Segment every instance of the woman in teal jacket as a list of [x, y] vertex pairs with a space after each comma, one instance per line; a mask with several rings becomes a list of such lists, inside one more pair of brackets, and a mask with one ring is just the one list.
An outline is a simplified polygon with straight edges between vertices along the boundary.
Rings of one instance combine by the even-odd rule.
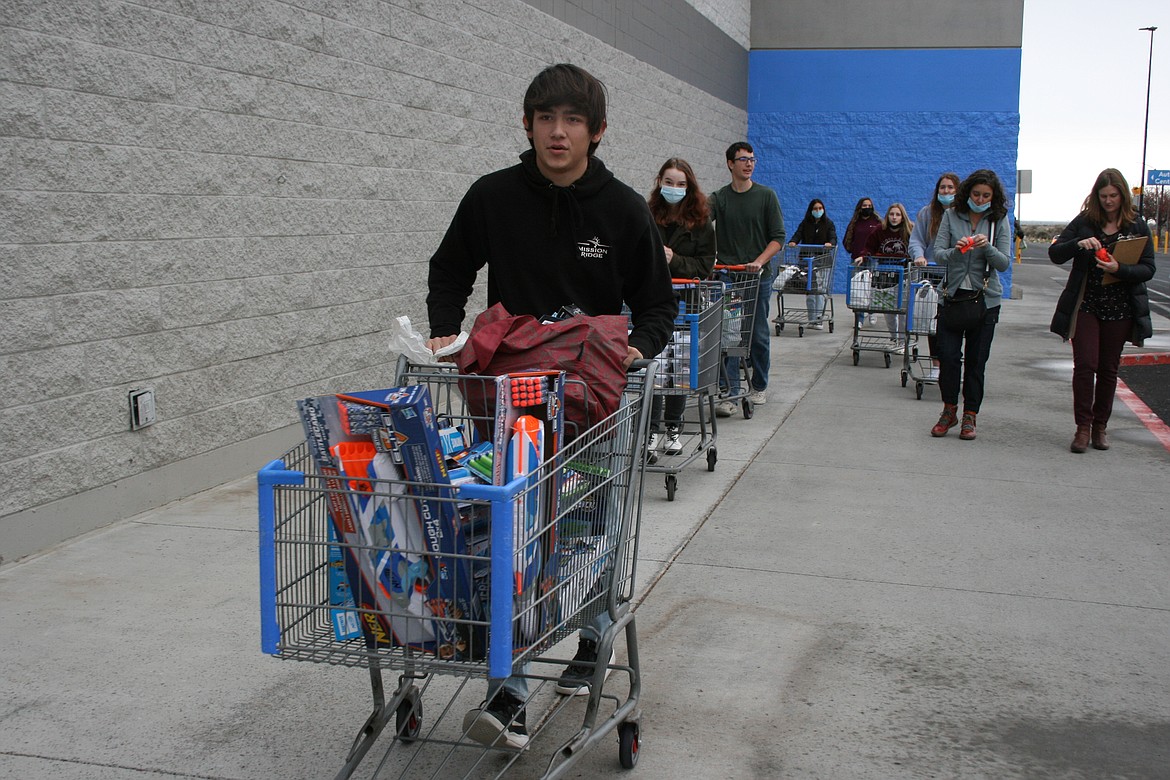
[[[944, 408], [930, 435], [940, 438], [959, 422], [957, 415], [958, 398], [961, 386], [964, 404], [960, 434], [962, 440], [976, 439], [976, 419], [984, 396], [985, 368], [999, 315], [1002, 291], [999, 273], [1010, 268], [1012, 232], [1007, 220], [1008, 210], [1007, 198], [998, 176], [992, 170], [982, 169], [972, 173], [960, 184], [953, 207], [944, 212], [934, 244], [934, 261], [944, 268], [946, 274], [939, 314], [936, 340], [939, 360], [939, 386]], [[974, 326], [961, 330], [946, 326], [944, 311], [949, 299], [970, 297], [982, 291], [985, 307], [980, 319]]]

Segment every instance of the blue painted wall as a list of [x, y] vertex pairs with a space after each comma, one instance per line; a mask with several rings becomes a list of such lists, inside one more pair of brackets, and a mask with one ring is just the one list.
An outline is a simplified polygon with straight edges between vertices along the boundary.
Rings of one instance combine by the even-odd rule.
[[[979, 168], [990, 168], [1000, 175], [1010, 200], [1014, 200], [1019, 122], [1020, 49], [806, 50], [752, 51], [749, 64], [749, 138], [760, 160], [754, 179], [777, 190], [791, 234], [813, 196], [822, 199], [842, 238], [857, 199], [871, 197], [882, 215], [890, 203], [903, 202], [912, 218], [928, 201], [938, 175], [950, 169], [962, 177]], [[834, 290], [844, 292], [848, 273], [844, 264], [839, 264]], [[1006, 294], [1011, 284], [1010, 271], [1003, 276]]]

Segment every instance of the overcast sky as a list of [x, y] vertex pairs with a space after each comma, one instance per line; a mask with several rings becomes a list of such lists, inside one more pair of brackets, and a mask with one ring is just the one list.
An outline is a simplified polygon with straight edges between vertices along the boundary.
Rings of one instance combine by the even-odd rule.
[[1099, 170], [1116, 166], [1133, 187], [1140, 184], [1150, 33], [1137, 29], [1154, 25], [1153, 68], [1146, 163], [1148, 169], [1170, 169], [1170, 0], [1025, 0], [1023, 34], [1018, 168], [1033, 171], [1032, 194], [1021, 195], [1018, 214], [1025, 221], [1067, 221], [1076, 215]]

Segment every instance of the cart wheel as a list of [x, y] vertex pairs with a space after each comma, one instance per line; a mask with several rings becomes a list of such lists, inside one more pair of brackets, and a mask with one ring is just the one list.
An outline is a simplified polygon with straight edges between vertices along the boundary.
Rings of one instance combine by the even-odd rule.
[[803, 326], [799, 326], [798, 331], [798, 336], [802, 338], [804, 334], [804, 328]]
[[834, 329], [834, 325], [833, 321], [830, 320], [828, 325], [828, 329], [829, 333], [833, 333]]
[[885, 367], [888, 368], [891, 366], [891, 357], [889, 353], [885, 353], [884, 356]]
[[714, 471], [717, 460], [717, 453], [715, 448], [711, 447], [707, 453], [707, 469], [710, 473]]
[[901, 385], [903, 388], [907, 386], [908, 380], [908, 374], [905, 370], [901, 370]]
[[915, 388], [916, 396], [916, 400], [921, 400], [923, 395], [924, 387], [923, 382], [916, 382]]
[[665, 486], [666, 488], [668, 501], [674, 501], [677, 487], [677, 477], [673, 474], [668, 474], [665, 478]]
[[638, 759], [640, 742], [640, 730], [638, 724], [627, 722], [619, 725], [619, 754], [621, 766], [625, 769], [633, 769], [637, 763]]
[[413, 742], [417, 737], [421, 729], [423, 708], [421, 698], [417, 687], [413, 687], [405, 700], [400, 703], [396, 711], [396, 734], [402, 742]]
[[745, 398], [742, 402], [742, 411], [744, 419], [752, 419], [754, 412], [754, 408], [751, 402]]
[[852, 354], [853, 360], [853, 365], [856, 366], [859, 364], [860, 353], [858, 350], [854, 350]]
[[782, 335], [783, 329], [783, 324], [778, 322], [775, 326], [775, 335], [779, 336]]

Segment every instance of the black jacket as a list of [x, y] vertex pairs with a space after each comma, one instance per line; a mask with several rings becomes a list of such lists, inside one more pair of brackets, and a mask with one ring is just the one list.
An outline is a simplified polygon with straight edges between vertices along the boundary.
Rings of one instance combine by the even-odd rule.
[[480, 267], [488, 266], [487, 295], [489, 307], [499, 301], [510, 314], [542, 317], [572, 303], [591, 315], [621, 315], [623, 300], [632, 311], [634, 327], [628, 342], [647, 357], [659, 354], [670, 338], [677, 309], [660, 236], [643, 197], [615, 178], [599, 159], [591, 156], [586, 174], [567, 188], [553, 185], [538, 171], [533, 150], [526, 150], [517, 165], [491, 173], [477, 180], [466, 193], [439, 247], [430, 260], [427, 303], [432, 338], [458, 333], [465, 315], [464, 309]]
[[[1103, 233], [1082, 213], [1072, 220], [1049, 248], [1050, 260], [1056, 264], [1063, 264], [1072, 258], [1073, 262], [1066, 285], [1060, 296], [1049, 329], [1066, 339], [1070, 338], [1076, 311], [1082, 299], [1089, 272], [1096, 264], [1094, 251], [1079, 248], [1076, 242], [1093, 236], [1103, 240]], [[1147, 236], [1147, 242], [1138, 263], [1131, 265], [1120, 265], [1115, 275], [1128, 287], [1133, 325], [1129, 341], [1139, 346], [1152, 335], [1152, 324], [1147, 290], [1145, 284], [1155, 273], [1154, 251], [1148, 227], [1143, 219], [1137, 218], [1126, 232], [1133, 236]]]
[[837, 244], [837, 234], [835, 226], [831, 219], [824, 217], [817, 219], [806, 217], [799, 225], [796, 230], [789, 239], [790, 243], [809, 245]]
[[705, 224], [693, 230], [676, 223], [658, 227], [663, 243], [671, 248], [673, 256], [669, 264], [669, 270], [672, 278], [705, 280], [710, 276], [716, 261], [716, 246], [715, 229], [709, 219]]

